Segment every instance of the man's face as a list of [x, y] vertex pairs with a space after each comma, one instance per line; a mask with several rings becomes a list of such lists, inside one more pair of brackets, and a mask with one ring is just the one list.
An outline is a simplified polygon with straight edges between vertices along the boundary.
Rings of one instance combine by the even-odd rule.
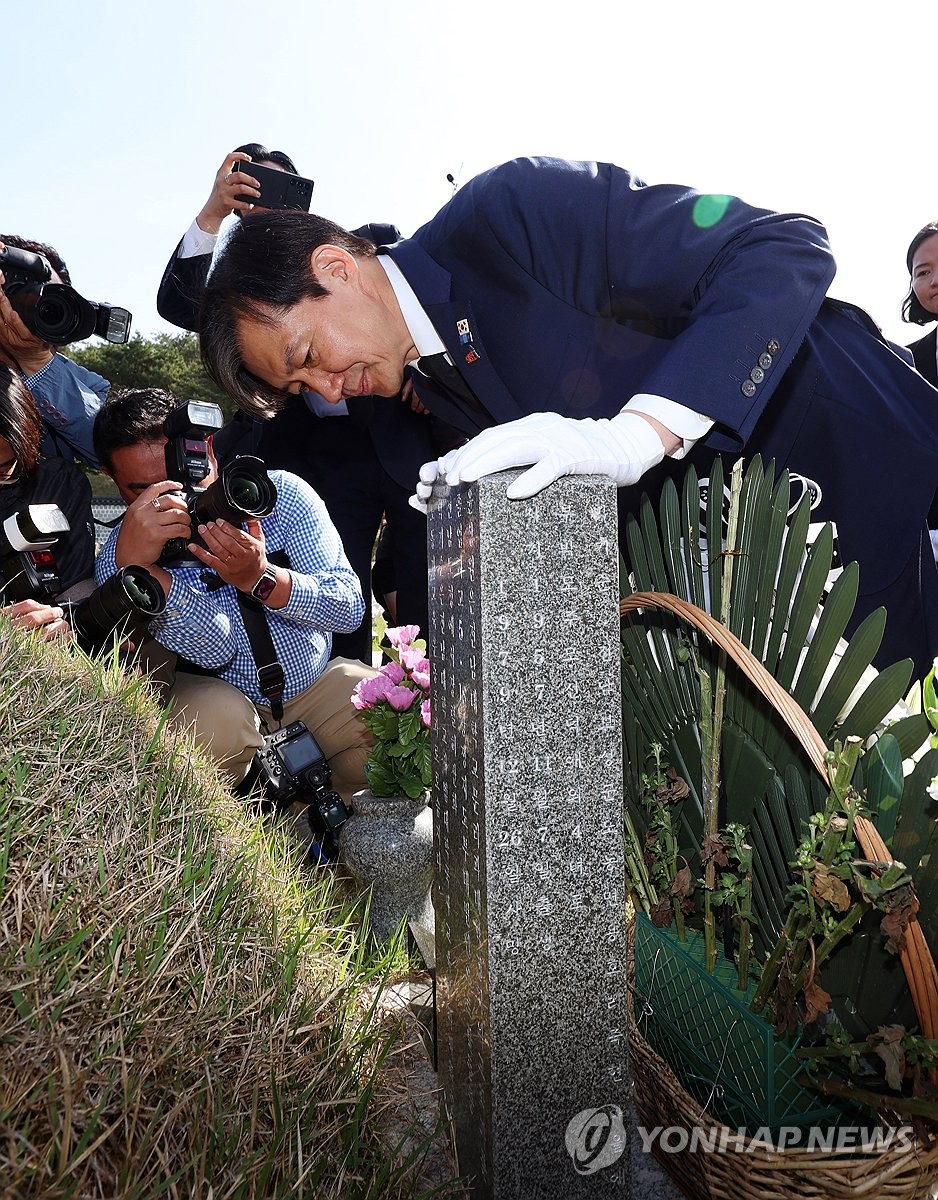
[[412, 340], [395, 301], [389, 306], [387, 292], [373, 287], [382, 281], [383, 269], [367, 259], [369, 279], [364, 279], [356, 261], [345, 255], [316, 273], [331, 294], [317, 298], [305, 298], [286, 311], [269, 311], [273, 324], [245, 317], [238, 322], [238, 341], [245, 368], [253, 375], [281, 391], [298, 394], [306, 390], [316, 392], [332, 403], [360, 395], [394, 396], [402, 388], [404, 365], [417, 356]]
[[[152, 484], [164, 482], [166, 477], [165, 447], [168, 441], [165, 437], [151, 442], [142, 442], [114, 450], [111, 455], [111, 473], [121, 496], [128, 505], [133, 503], [144, 490]], [[217, 478], [217, 465], [210, 446], [209, 459], [210, 471], [199, 487], [207, 487]]]

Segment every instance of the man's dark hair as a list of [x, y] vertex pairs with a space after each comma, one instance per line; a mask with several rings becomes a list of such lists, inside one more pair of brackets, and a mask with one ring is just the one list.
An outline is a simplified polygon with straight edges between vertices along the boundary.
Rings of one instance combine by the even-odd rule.
[[259, 417], [269, 416], [283, 406], [287, 395], [251, 375], [243, 365], [237, 326], [239, 319], [245, 317], [272, 325], [272, 313], [286, 311], [303, 299], [327, 296], [329, 291], [319, 283], [311, 267], [311, 255], [321, 245], [334, 244], [361, 258], [375, 256], [376, 246], [322, 217], [298, 211], [286, 210], [248, 215], [233, 228], [218, 253], [207, 282], [201, 309], [200, 346], [204, 367], [219, 386], [244, 411]]
[[108, 469], [112, 469], [112, 455], [115, 450], [141, 443], [159, 441], [164, 435], [164, 424], [167, 416], [183, 402], [167, 390], [152, 387], [135, 390], [111, 388], [95, 418], [93, 429], [93, 442], [97, 456]]
[[285, 152], [277, 150], [269, 150], [260, 143], [246, 143], [235, 148], [235, 152], [245, 153], [251, 156], [252, 161], [256, 163], [273, 163], [294, 174], [300, 174], [292, 160]]
[[[907, 322], [922, 325], [938, 320], [938, 314], [929, 311], [923, 306], [915, 295], [912, 285], [902, 305], [902, 319]], [[907, 267], [911, 278], [913, 260], [916, 251], [924, 241], [938, 233], [938, 220], [928, 224], [918, 231], [909, 246], [906, 259]]]
[[39, 458], [42, 425], [40, 414], [31, 394], [16, 371], [4, 363], [0, 363], [0, 435], [10, 444], [17, 466], [16, 475], [21, 478], [29, 476], [35, 469]]
[[65, 284], [71, 285], [70, 275], [64, 261], [54, 247], [38, 241], [23, 238], [17, 235], [9, 234], [0, 234], [0, 242], [7, 246], [42, 255], [49, 260], [50, 265], [54, 269]]

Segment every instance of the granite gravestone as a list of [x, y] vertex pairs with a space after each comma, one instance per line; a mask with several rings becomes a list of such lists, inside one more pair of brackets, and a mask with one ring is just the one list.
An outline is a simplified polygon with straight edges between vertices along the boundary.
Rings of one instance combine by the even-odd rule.
[[625, 1127], [631, 1087], [627, 1069], [624, 871], [616, 495], [612, 482], [596, 476], [562, 480], [531, 500], [509, 502], [504, 489], [519, 472], [506, 472], [451, 491], [439, 483], [430, 505], [430, 651], [433, 668], [433, 714], [437, 1031], [440, 1079], [455, 1130], [460, 1173], [474, 1177], [473, 1195], [497, 1200], [601, 1198], [629, 1196]]

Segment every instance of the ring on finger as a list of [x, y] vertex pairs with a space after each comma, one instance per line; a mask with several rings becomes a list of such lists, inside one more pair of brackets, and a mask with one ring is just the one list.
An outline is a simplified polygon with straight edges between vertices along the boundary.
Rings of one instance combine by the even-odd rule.
[[227, 183], [231, 181], [231, 172], [228, 172], [225, 176], [225, 182]]
[[154, 497], [151, 502], [152, 506], [158, 511], [161, 511], [161, 504], [160, 497]]

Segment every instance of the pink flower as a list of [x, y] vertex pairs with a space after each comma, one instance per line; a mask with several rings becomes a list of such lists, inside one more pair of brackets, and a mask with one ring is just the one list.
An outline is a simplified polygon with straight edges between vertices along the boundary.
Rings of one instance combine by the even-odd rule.
[[380, 700], [387, 698], [389, 692], [395, 686], [392, 680], [380, 673], [372, 678], [363, 680], [358, 683], [352, 693], [352, 705], [360, 710], [371, 708]]
[[430, 705], [430, 699], [426, 699], [421, 703], [420, 710], [421, 721], [425, 727], [430, 728], [431, 724]]
[[409, 708], [417, 696], [417, 692], [407, 687], [399, 686], [392, 686], [385, 697], [391, 707], [397, 711], [403, 711]]
[[392, 684], [396, 685], [401, 683], [405, 677], [405, 672], [401, 665], [393, 661], [383, 665], [380, 669], [380, 673], [389, 679]]
[[386, 635], [392, 647], [399, 648], [403, 646], [409, 646], [418, 635], [420, 631], [418, 625], [406, 625], [401, 627], [389, 628], [386, 631]]
[[411, 646], [401, 646], [399, 650], [400, 659], [401, 663], [407, 670], [411, 671], [421, 663], [426, 660], [424, 650], [420, 648]]
[[429, 689], [430, 685], [430, 664], [428, 658], [424, 658], [411, 668], [411, 678], [417, 686], [425, 690]]

